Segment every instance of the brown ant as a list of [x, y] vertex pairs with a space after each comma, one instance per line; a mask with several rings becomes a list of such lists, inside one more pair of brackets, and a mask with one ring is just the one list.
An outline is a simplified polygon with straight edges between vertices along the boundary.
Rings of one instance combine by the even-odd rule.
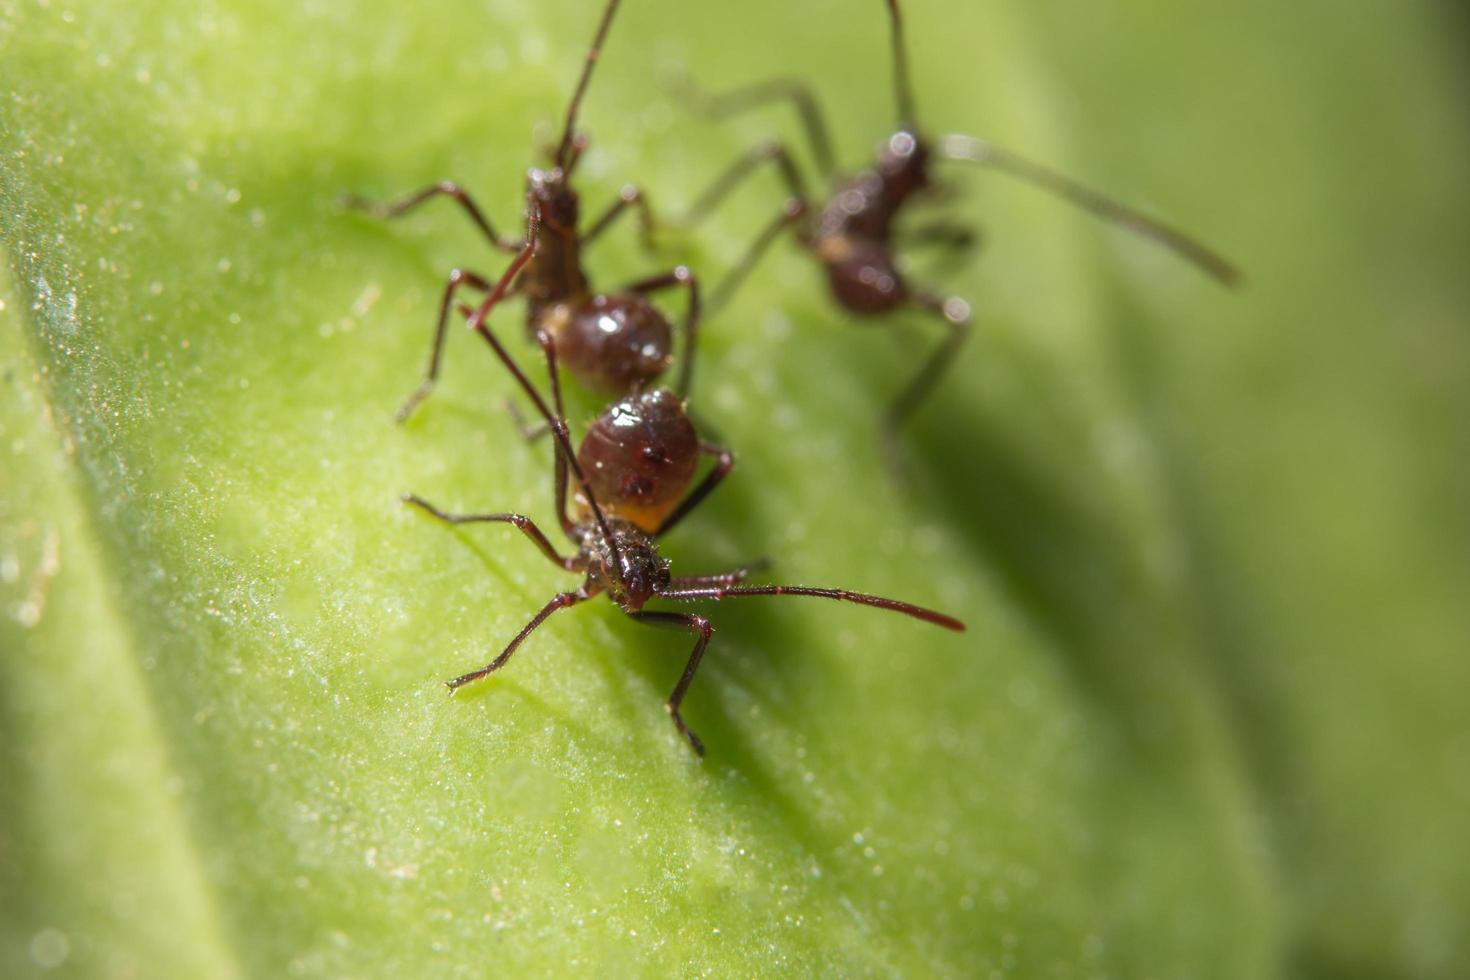
[[[656, 456], [671, 466], [692, 466], [695, 447], [681, 425], [687, 425], [679, 399], [659, 390], [623, 397], [600, 415], [583, 440], [581, 454], [572, 451], [557, 378], [557, 341], [544, 333], [540, 336], [551, 379], [554, 412], [485, 323], [490, 311], [511, 290], [511, 284], [535, 253], [540, 216], [533, 210], [528, 219], [527, 243], [469, 318], [468, 326], [484, 339], [530, 399], [555, 441], [555, 505], [562, 530], [576, 548], [574, 556], [563, 556], [531, 519], [515, 513], [448, 514], [417, 495], [405, 495], [404, 501], [449, 524], [494, 522], [514, 524], [559, 568], [585, 577], [577, 590], [558, 593], [521, 629], [498, 656], [484, 666], [446, 682], [452, 692], [503, 667], [523, 641], [553, 613], [605, 593], [630, 617], [648, 625], [685, 631], [698, 636], [685, 667], [665, 705], [675, 725], [697, 754], [703, 755], [704, 745], [683, 720], [679, 709], [713, 633], [708, 619], [696, 614], [644, 608], [652, 598], [685, 602], [747, 596], [795, 595], [846, 601], [898, 612], [955, 631], [964, 631], [962, 622], [932, 610], [888, 598], [837, 589], [779, 585], [739, 585], [752, 568], [740, 568], [724, 574], [678, 577], [670, 575], [669, 562], [659, 555], [655, 541], [670, 530], [700, 502], [712, 486], [709, 478], [675, 507], [670, 499], [654, 524], [635, 521], [602, 504], [598, 487], [645, 482], [652, 475], [639, 462]], [[579, 488], [576, 519], [567, 512], [568, 472]], [[605, 463], [596, 480], [597, 464], [587, 465], [589, 458]], [[670, 401], [681, 408], [675, 414], [664, 411]], [[599, 447], [605, 443], [618, 449], [605, 455]], [[628, 412], [637, 418], [636, 425], [626, 426]]]
[[[677, 285], [688, 290], [688, 303], [682, 324], [683, 350], [676, 392], [687, 397], [693, 370], [700, 305], [697, 280], [686, 266], [640, 280], [612, 293], [594, 293], [580, 263], [582, 248], [595, 240], [631, 205], [638, 208], [644, 245], [650, 244], [655, 221], [643, 191], [632, 185], [624, 187], [617, 201], [584, 232], [579, 231], [579, 200], [569, 181], [588, 141], [573, 131], [577, 113], [620, 0], [608, 1], [573, 94], [550, 169], [531, 168], [528, 173], [526, 193], [528, 209], [541, 223], [540, 243], [506, 293], [525, 297], [527, 302], [526, 327], [533, 338], [544, 333], [555, 344], [570, 373], [585, 386], [605, 395], [643, 390], [669, 366], [674, 337], [670, 323], [646, 296]], [[448, 197], [461, 206], [495, 249], [512, 254], [523, 253], [527, 242], [500, 236], [467, 193], [447, 180], [386, 204], [349, 195], [344, 203], [382, 218], [396, 218], [437, 197]], [[448, 315], [460, 286], [488, 292], [491, 283], [476, 273], [456, 268], [449, 274], [441, 302], [426, 376], [397, 412], [399, 422], [406, 420], [434, 387], [439, 374]]]
[[[839, 179], [826, 127], [810, 91], [798, 81], [778, 79], [699, 99], [704, 109], [722, 117], [778, 101], [790, 101], [797, 113], [820, 171], [834, 188], [824, 204], [813, 206], [800, 173], [784, 144], [766, 141], [746, 153], [697, 198], [682, 224], [701, 221], [738, 185], [764, 163], [775, 163], [788, 188], [791, 198], [712, 294], [710, 308], [720, 307], [783, 230], [791, 227], [800, 245], [825, 266], [832, 297], [845, 309], [866, 318], [909, 306], [940, 316], [951, 331], [889, 406], [882, 421], [886, 445], [892, 455], [898, 430], [940, 378], [967, 337], [971, 308], [962, 298], [941, 296], [908, 283], [895, 256], [896, 219], [905, 205], [936, 186], [930, 175], [931, 160], [963, 161], [989, 167], [1047, 190], [1099, 216], [1157, 241], [1227, 286], [1238, 282], [1239, 271], [1228, 261], [1193, 238], [1054, 171], [977, 137], [950, 134], [933, 141], [919, 133], [898, 0], [886, 0], [890, 16], [898, 129], [880, 145], [873, 165], [853, 176]], [[962, 246], [974, 240], [969, 228], [940, 222], [915, 231], [925, 239]]]

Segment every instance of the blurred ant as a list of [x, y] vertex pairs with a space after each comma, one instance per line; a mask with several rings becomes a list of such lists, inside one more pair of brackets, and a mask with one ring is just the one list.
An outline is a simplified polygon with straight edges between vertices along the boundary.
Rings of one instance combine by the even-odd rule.
[[[485, 323], [488, 316], [535, 253], [540, 216], [534, 209], [528, 219], [527, 243], [469, 318], [468, 326], [484, 339], [530, 399], [555, 441], [555, 504], [562, 531], [577, 549], [573, 556], [563, 556], [530, 518], [514, 513], [451, 514], [412, 494], [404, 495], [404, 501], [449, 524], [494, 522], [514, 524], [554, 565], [585, 578], [576, 590], [556, 594], [489, 664], [446, 682], [452, 692], [503, 667], [523, 641], [554, 612], [605, 593], [632, 619], [653, 626], [681, 630], [698, 636], [685, 667], [665, 706], [675, 725], [698, 755], [704, 755], [703, 743], [682, 719], [680, 708], [713, 632], [708, 620], [697, 614], [643, 608], [653, 598], [685, 602], [729, 597], [785, 595], [808, 596], [851, 602], [894, 611], [955, 631], [964, 631], [963, 623], [935, 611], [888, 598], [837, 589], [776, 585], [739, 585], [753, 569], [748, 567], [713, 575], [674, 577], [654, 541], [670, 530], [700, 502], [712, 486], [709, 478], [675, 506], [672, 496], [635, 518], [600, 499], [601, 489], [645, 481], [636, 446], [651, 447], [672, 466], [693, 467], [694, 444], [678, 398], [663, 390], [623, 397], [602, 413], [584, 438], [580, 453], [573, 453], [558, 384], [556, 340], [543, 332], [541, 339], [551, 379], [554, 412]], [[579, 490], [575, 520], [567, 511], [568, 472]], [[632, 434], [616, 432], [633, 417]], [[623, 448], [608, 455], [600, 446], [606, 443]]]
[[[799, 116], [818, 168], [834, 188], [825, 202], [814, 206], [788, 149], [780, 142], [764, 142], [746, 153], [698, 197], [682, 223], [688, 225], [703, 219], [734, 189], [764, 163], [776, 164], [791, 197], [711, 296], [710, 309], [721, 306], [783, 230], [791, 227], [800, 245], [824, 264], [833, 298], [846, 310], [866, 318], [909, 306], [942, 317], [950, 333], [890, 404], [883, 418], [884, 442], [892, 460], [897, 432], [944, 373], [968, 335], [970, 308], [968, 302], [913, 286], [905, 279], [895, 255], [896, 218], [905, 205], [935, 187], [929, 169], [932, 158], [987, 166], [1050, 191], [1099, 216], [1158, 242], [1229, 287], [1239, 280], [1238, 270], [1228, 261], [1189, 236], [1051, 170], [977, 137], [945, 135], [932, 142], [918, 131], [898, 0], [886, 0], [890, 16], [898, 129], [880, 145], [874, 164], [854, 176], [839, 179], [827, 129], [810, 91], [799, 82], [779, 78], [715, 96], [695, 95], [705, 110], [722, 117], [775, 102], [790, 101]], [[968, 227], [941, 221], [914, 230], [911, 237], [958, 246], [969, 245], [975, 236]]]
[[[529, 169], [526, 193], [528, 211], [536, 213], [542, 223], [541, 242], [507, 292], [527, 299], [526, 326], [533, 339], [541, 332], [553, 339], [569, 372], [585, 386], [605, 395], [641, 390], [663, 373], [670, 363], [674, 336], [668, 319], [645, 298], [651, 293], [678, 285], [688, 290], [688, 303], [682, 325], [683, 353], [676, 391], [686, 397], [691, 382], [700, 309], [697, 278], [683, 265], [665, 273], [643, 279], [612, 293], [594, 293], [581, 266], [581, 249], [596, 240], [631, 205], [638, 209], [643, 243], [650, 245], [655, 222], [644, 193], [634, 185], [624, 186], [617, 201], [584, 232], [579, 232], [579, 201], [568, 182], [588, 143], [573, 130], [577, 113], [620, 0], [608, 0], [569, 106], [550, 169]], [[448, 197], [461, 206], [495, 249], [512, 254], [522, 253], [527, 242], [500, 236], [464, 190], [447, 180], [386, 204], [349, 195], [343, 203], [382, 218], [395, 218], [438, 196]], [[441, 302], [426, 377], [395, 414], [403, 423], [432, 390], [439, 376], [447, 319], [457, 291], [466, 286], [486, 293], [491, 287], [488, 279], [458, 267], [449, 274]]]

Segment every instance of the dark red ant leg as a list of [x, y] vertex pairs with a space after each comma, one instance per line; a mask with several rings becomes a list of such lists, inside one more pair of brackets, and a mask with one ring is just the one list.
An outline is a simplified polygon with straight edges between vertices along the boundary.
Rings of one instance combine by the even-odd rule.
[[405, 503], [416, 507], [444, 522], [452, 525], [482, 522], [498, 522], [511, 524], [521, 531], [554, 563], [568, 571], [576, 571], [574, 560], [560, 555], [544, 534], [530, 519], [522, 515], [511, 513], [473, 514], [456, 514], [444, 512], [415, 494], [405, 494], [401, 499]]
[[1227, 286], [1236, 286], [1242, 275], [1234, 264], [1193, 237], [1053, 170], [982, 139], [960, 135], [950, 135], [939, 139], [939, 155], [946, 159], [973, 163], [989, 167], [1048, 191], [1103, 219], [1119, 225], [1143, 237], [1152, 239]]
[[709, 622], [699, 615], [647, 610], [629, 614], [631, 618], [649, 625], [695, 633], [698, 637], [680, 679], [671, 693], [665, 705], [678, 731], [686, 738], [697, 755], [704, 756], [704, 746], [695, 733], [686, 726], [680, 712], [680, 706], [697, 670], [713, 631]]
[[533, 423], [526, 419], [523, 414], [513, 401], [507, 399], [505, 403], [506, 410], [521, 437], [528, 442], [533, 442], [550, 434], [550, 428], [545, 422]]
[[716, 286], [712, 293], [708, 306], [711, 311], [721, 309], [747, 277], [764, 253], [787, 228], [803, 218], [807, 212], [807, 202], [792, 198], [783, 207], [781, 213], [767, 225], [751, 244], [740, 260]]
[[620, 191], [618, 200], [581, 236], [579, 244], [583, 246], [589, 245], [598, 237], [630, 206], [636, 207], [638, 213], [640, 242], [645, 250], [652, 251], [655, 247], [654, 235], [659, 223], [653, 214], [645, 192], [633, 185], [626, 185]]
[[[562, 395], [554, 340], [548, 332], [537, 329], [536, 339], [546, 359], [555, 417], [563, 423], [563, 437], [565, 433], [565, 410]], [[563, 453], [556, 453], [554, 467], [554, 489], [558, 518], [565, 532], [570, 536], [574, 525], [568, 510], [568, 457]], [[542, 422], [546, 432], [555, 432], [554, 423]], [[591, 492], [582, 479], [583, 490], [591, 500]], [[575, 465], [575, 457], [571, 457], [571, 465]]]
[[714, 600], [745, 596], [779, 596], [784, 595], [817, 597], [856, 603], [900, 613], [956, 632], [963, 632], [966, 626], [958, 620], [936, 611], [890, 598], [838, 589], [780, 585], [758, 586], [721, 586], [690, 588], [670, 588], [659, 593], [657, 598], [681, 601]]
[[484, 292], [491, 290], [491, 284], [484, 278], [474, 273], [459, 269], [455, 269], [449, 274], [440, 307], [426, 376], [396, 412], [395, 419], [400, 423], [405, 422], [416, 408], [431, 392], [436, 383], [441, 366], [448, 313], [456, 291], [463, 284]]
[[678, 222], [682, 226], [693, 226], [708, 217], [720, 203], [764, 163], [771, 162], [776, 164], [792, 198], [804, 202], [808, 200], [807, 189], [799, 171], [783, 143], [768, 141], [751, 148], [713, 181], [698, 197]]
[[884, 443], [890, 464], [896, 466], [898, 457], [897, 435], [899, 429], [939, 380], [969, 335], [970, 307], [965, 301], [954, 297], [944, 299], [925, 293], [917, 293], [911, 298], [914, 304], [941, 317], [950, 328], [950, 333], [933, 352], [913, 378], [891, 403], [886, 412], [882, 423]]
[[675, 286], [682, 286], [688, 290], [688, 301], [682, 325], [685, 340], [676, 392], [683, 399], [687, 399], [691, 382], [697, 347], [697, 329], [701, 314], [700, 294], [697, 278], [689, 268], [681, 265], [669, 272], [632, 283], [623, 288], [628, 292], [642, 295]]
[[836, 163], [828, 129], [818, 106], [809, 89], [802, 83], [793, 79], [777, 78], [717, 94], [704, 93], [686, 78], [685, 96], [697, 109], [718, 117], [728, 117], [776, 102], [789, 101], [795, 109], [808, 141], [815, 161], [823, 177], [830, 179], [836, 174]]
[[452, 181], [444, 181], [390, 202], [378, 202], [353, 194], [344, 194], [341, 200], [343, 206], [364, 212], [374, 217], [385, 219], [397, 218], [435, 197], [442, 196], [449, 197], [461, 206], [493, 246], [499, 250], [512, 253], [519, 251], [523, 244], [520, 240], [503, 238], [499, 235], [465, 191]]
[[975, 228], [954, 222], [942, 220], [916, 226], [900, 232], [901, 244], [906, 246], [932, 245], [946, 250], [965, 251], [975, 248], [983, 242], [984, 235]]
[[716, 462], [714, 467], [694, 490], [665, 518], [656, 531], [654, 536], [659, 537], [666, 533], [697, 507], [729, 473], [735, 464], [734, 456], [728, 449], [708, 443], [701, 443], [698, 450], [703, 454], [715, 456]]
[[445, 683], [452, 692], [464, 685], [484, 677], [504, 666], [522, 642], [555, 611], [572, 606], [591, 597], [579, 589], [579, 592], [559, 593], [521, 630], [495, 659], [482, 668], [459, 676]]

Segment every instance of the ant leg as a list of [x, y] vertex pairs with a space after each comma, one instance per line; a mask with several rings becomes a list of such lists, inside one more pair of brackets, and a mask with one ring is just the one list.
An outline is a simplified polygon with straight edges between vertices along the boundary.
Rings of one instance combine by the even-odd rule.
[[807, 214], [808, 206], [803, 199], [794, 198], [787, 201], [780, 212], [752, 242], [740, 260], [714, 288], [708, 305], [711, 311], [722, 308], [747, 277], [764, 253], [786, 228], [794, 224]]
[[700, 663], [713, 631], [709, 621], [698, 615], [658, 611], [642, 611], [629, 614], [634, 619], [649, 625], [697, 633], [698, 637], [680, 679], [671, 693], [665, 705], [678, 731], [686, 738], [697, 755], [704, 756], [704, 746], [696, 734], [685, 725], [680, 712], [680, 706]]
[[674, 577], [669, 584], [669, 588], [677, 590], [689, 588], [716, 587], [737, 585], [750, 575], [770, 568], [771, 562], [767, 559], [762, 558], [726, 573], [710, 575]]
[[579, 244], [585, 246], [590, 244], [599, 236], [630, 206], [634, 206], [638, 212], [640, 241], [645, 251], [655, 251], [654, 235], [659, 223], [653, 214], [645, 193], [639, 188], [633, 185], [625, 185], [620, 191], [618, 200], [581, 236]]
[[1241, 273], [1235, 265], [1193, 237], [1053, 170], [982, 139], [960, 135], [948, 135], [939, 140], [939, 155], [944, 159], [968, 162], [989, 167], [1048, 191], [1099, 217], [1159, 243], [1226, 286], [1235, 286], [1241, 280]]
[[666, 533], [697, 507], [729, 473], [734, 465], [735, 460], [733, 455], [728, 449], [708, 443], [701, 443], [698, 450], [703, 454], [715, 456], [716, 462], [714, 467], [694, 490], [664, 519], [655, 532], [654, 536], [659, 537]]
[[396, 422], [402, 423], [406, 421], [421, 402], [429, 395], [436, 383], [440, 368], [448, 314], [455, 293], [461, 285], [468, 285], [483, 292], [488, 292], [492, 285], [478, 274], [455, 268], [449, 275], [441, 303], [426, 376], [398, 410], [395, 415]]
[[437, 196], [446, 196], [458, 203], [494, 247], [499, 250], [511, 253], [519, 251], [524, 243], [512, 238], [504, 238], [499, 235], [465, 191], [457, 184], [451, 181], [444, 181], [390, 202], [378, 202], [353, 194], [344, 194], [340, 200], [343, 206], [366, 213], [379, 219], [392, 219], [401, 216]]
[[901, 233], [902, 244], [906, 246], [933, 245], [945, 250], [966, 251], [974, 248], [983, 242], [983, 234], [970, 226], [948, 221], [941, 220], [917, 226]]
[[697, 278], [689, 268], [681, 265], [669, 272], [632, 283], [624, 288], [627, 292], [642, 295], [674, 286], [684, 286], [688, 292], [688, 301], [682, 325], [684, 336], [684, 348], [676, 391], [681, 399], [687, 399], [691, 383], [697, 344], [697, 329], [701, 313], [700, 295]]
[[487, 665], [479, 669], [459, 676], [447, 682], [446, 686], [453, 692], [464, 685], [484, 677], [505, 665], [518, 647], [526, 638], [532, 632], [555, 611], [574, 605], [590, 597], [583, 590], [570, 593], [559, 593], [516, 635], [502, 652]]
[[704, 93], [689, 79], [685, 79], [685, 97], [696, 109], [718, 117], [725, 118], [775, 102], [788, 101], [796, 111], [822, 176], [830, 179], [836, 174], [836, 164], [828, 129], [818, 106], [809, 89], [802, 83], [793, 79], [777, 78], [717, 94]]
[[568, 571], [576, 571], [574, 559], [561, 556], [539, 528], [528, 518], [520, 514], [508, 513], [480, 514], [456, 514], [444, 512], [419, 496], [410, 493], [402, 496], [402, 502], [416, 507], [441, 521], [452, 525], [481, 522], [498, 522], [511, 524], [522, 532], [554, 563]]
[[704, 220], [739, 186], [764, 163], [771, 162], [776, 165], [793, 199], [805, 202], [808, 198], [805, 182], [785, 146], [779, 142], [767, 141], [753, 147], [740, 157], [702, 192], [677, 223], [683, 227], [690, 227]]
[[950, 329], [950, 333], [933, 352], [913, 378], [892, 402], [886, 411], [883, 422], [884, 444], [891, 464], [895, 464], [898, 456], [897, 435], [900, 428], [943, 375], [969, 335], [970, 307], [964, 300], [953, 297], [945, 299], [926, 293], [916, 293], [912, 301], [919, 307], [940, 316]]

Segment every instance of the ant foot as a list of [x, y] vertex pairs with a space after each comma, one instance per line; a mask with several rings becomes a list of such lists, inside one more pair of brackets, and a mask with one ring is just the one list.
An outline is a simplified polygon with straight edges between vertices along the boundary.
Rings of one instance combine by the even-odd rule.
[[705, 751], [703, 743], [694, 732], [686, 726], [679, 712], [672, 704], [666, 703], [665, 708], [670, 714], [677, 729], [687, 740], [698, 757], [703, 758]]

